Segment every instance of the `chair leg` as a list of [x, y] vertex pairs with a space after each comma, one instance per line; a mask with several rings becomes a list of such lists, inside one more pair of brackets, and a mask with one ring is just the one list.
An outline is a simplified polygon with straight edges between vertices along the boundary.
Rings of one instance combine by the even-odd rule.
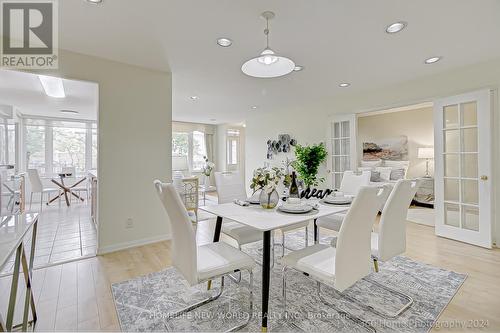
[[29, 205], [31, 211], [32, 206], [33, 192], [31, 192], [30, 197], [30, 207]]
[[247, 326], [253, 317], [253, 274], [252, 270], [249, 270], [249, 307], [248, 316], [247, 320], [243, 323], [237, 326], [232, 328], [227, 331], [228, 332], [238, 331]]
[[365, 309], [385, 318], [392, 320], [397, 318], [415, 302], [411, 296], [401, 292], [388, 287], [378, 282], [365, 277], [364, 280], [382, 289], [383, 289], [392, 294], [395, 294], [399, 296], [408, 300], [408, 302], [395, 313], [384, 313], [372, 307], [349, 296], [347, 296], [351, 301], [359, 305]]
[[199, 307], [215, 300], [219, 298], [221, 295], [223, 291], [224, 287], [224, 276], [222, 276], [221, 279], [221, 284], [220, 289], [217, 295], [213, 296], [210, 297], [206, 299], [192, 305], [190, 305], [174, 313], [166, 315], [167, 318], [174, 318], [178, 317], [183, 314]]
[[284, 266], [282, 270], [282, 298], [283, 314], [285, 318], [287, 317], [286, 304], [286, 274], [287, 266]]
[[43, 209], [43, 192], [44, 191], [40, 192], [40, 213]]
[[305, 247], [303, 248], [307, 248], [308, 246], [308, 226], [306, 226], [305, 229]]
[[[359, 326], [371, 332], [376, 332], [376, 329], [369, 323], [343, 310], [342, 310], [334, 304], [330, 302], [329, 302], [322, 296], [321, 291], [321, 284], [318, 280], [317, 283], [317, 292], [320, 299], [324, 304], [330, 307], [331, 307], [342, 316], [349, 319], [355, 323]], [[346, 297], [345, 295], [341, 293], [334, 289], [333, 290], [342, 297]]]

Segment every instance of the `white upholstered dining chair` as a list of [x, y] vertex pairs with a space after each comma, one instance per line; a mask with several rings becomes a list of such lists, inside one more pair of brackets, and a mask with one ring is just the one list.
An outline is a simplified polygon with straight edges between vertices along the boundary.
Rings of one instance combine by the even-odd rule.
[[[370, 184], [371, 171], [363, 171], [360, 175], [356, 174], [352, 171], [345, 171], [344, 173], [339, 191], [343, 193], [347, 196], [356, 196], [359, 190], [362, 186], [366, 186]], [[340, 213], [320, 218], [317, 221], [318, 231], [319, 233], [320, 228], [323, 228], [336, 231], [339, 231], [343, 220], [345, 217], [346, 213]], [[388, 196], [388, 191], [383, 194]]]
[[44, 186], [41, 180], [39, 173], [37, 169], [28, 169], [27, 172], [31, 190], [30, 197], [30, 211], [32, 206], [33, 194], [36, 193], [40, 193], [40, 210], [44, 209], [43, 208], [43, 201], [44, 193], [48, 195], [53, 192], [57, 192], [59, 196], [61, 192], [60, 188], [46, 187]]
[[164, 183], [155, 179], [154, 186], [168, 216], [172, 233], [172, 252], [171, 257], [173, 265], [191, 286], [199, 284], [220, 277], [221, 282], [218, 294], [168, 315], [169, 319], [175, 317], [215, 300], [222, 294], [224, 286], [224, 276], [234, 272], [240, 272], [246, 269], [249, 273], [249, 304], [248, 321], [231, 329], [231, 331], [240, 329], [246, 326], [252, 317], [253, 305], [253, 270], [255, 263], [251, 257], [239, 250], [223, 242], [220, 242], [197, 246], [195, 233], [187, 211], [183, 204], [179, 195], [173, 185]]
[[[406, 224], [408, 209], [415, 194], [421, 182], [418, 180], [399, 180], [390, 194], [382, 213], [379, 225], [379, 233], [371, 233], [371, 258], [372, 256], [375, 272], [379, 271], [378, 261], [386, 261], [391, 259], [398, 255], [403, 254], [406, 250]], [[396, 312], [391, 314], [385, 313], [369, 306], [364, 306], [369, 310], [388, 319], [395, 319], [403, 312], [409, 308], [413, 303], [412, 297], [401, 292], [388, 287], [375, 281], [370, 279], [369, 282], [391, 293], [396, 294], [403, 298], [405, 298], [409, 301]]]
[[359, 325], [373, 331], [373, 327], [368, 323], [339, 308], [334, 304], [327, 301], [321, 293], [321, 284], [327, 284], [344, 297], [348, 297], [342, 292], [367, 275], [371, 272], [370, 256], [371, 252], [370, 240], [373, 222], [380, 206], [382, 190], [372, 187], [361, 187], [349, 210], [341, 227], [336, 248], [323, 244], [317, 244], [284, 256], [283, 261], [283, 277], [282, 294], [283, 308], [286, 315], [286, 278], [287, 270], [292, 269], [301, 272], [316, 281], [318, 295], [322, 302], [333, 308], [340, 314], [349, 318]]

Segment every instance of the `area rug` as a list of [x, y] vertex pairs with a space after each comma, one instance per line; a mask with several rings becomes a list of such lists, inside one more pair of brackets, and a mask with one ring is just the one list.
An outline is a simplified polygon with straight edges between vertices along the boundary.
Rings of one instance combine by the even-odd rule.
[[[216, 293], [219, 283], [214, 281], [212, 291], [208, 292], [205, 284], [190, 288], [175, 268], [170, 267], [162, 271], [112, 285], [112, 291], [122, 331], [169, 331], [204, 332], [225, 331], [245, 321], [248, 308], [248, 273], [243, 272], [242, 280], [238, 285], [227, 278], [224, 292], [220, 298], [178, 318], [168, 318], [169, 314]], [[395, 320], [388, 320], [374, 314], [334, 292], [328, 287], [322, 287], [322, 294], [339, 308], [363, 320], [371, 323], [378, 332], [428, 332], [444, 309], [466, 279], [466, 275], [446, 270], [417, 262], [402, 256], [380, 264], [380, 272], [370, 274], [366, 280], [361, 280], [344, 293], [365, 304], [370, 305], [385, 313], [396, 312], [407, 300], [390, 293], [367, 280], [373, 280], [409, 295], [414, 299], [414, 304]], [[321, 302], [316, 292], [316, 284], [309, 278], [295, 271], [290, 271], [287, 276], [287, 303], [288, 317], [283, 317], [281, 290], [282, 283], [281, 272], [281, 260], [277, 258], [271, 274], [271, 280], [269, 310], [269, 331], [295, 331], [318, 332], [334, 331], [365, 332], [365, 329]], [[244, 331], [260, 331], [261, 279], [261, 269], [258, 265], [254, 271], [254, 316]], [[286, 235], [287, 247], [298, 248], [304, 246], [303, 233], [299, 231]], [[263, 244], [256, 243], [243, 247], [243, 250], [259, 260], [261, 259], [260, 249]], [[328, 243], [329, 238], [322, 238], [321, 242]], [[282, 249], [276, 248], [276, 254], [280, 253]]]

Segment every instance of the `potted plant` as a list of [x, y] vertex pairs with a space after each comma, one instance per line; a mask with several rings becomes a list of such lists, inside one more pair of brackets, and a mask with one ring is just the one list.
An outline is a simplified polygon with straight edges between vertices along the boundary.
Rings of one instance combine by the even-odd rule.
[[261, 193], [259, 197], [259, 201], [262, 207], [268, 209], [275, 208], [279, 201], [279, 195], [276, 189], [279, 183], [284, 177], [283, 170], [277, 167], [272, 168], [259, 168], [255, 170], [251, 182], [250, 188], [255, 192], [261, 189]]
[[205, 162], [205, 164], [202, 169], [202, 172], [205, 177], [204, 182], [205, 187], [209, 187], [210, 185], [210, 177], [212, 172], [215, 167], [215, 164], [212, 162], [210, 162], [207, 156], [203, 156], [203, 158]]
[[299, 177], [307, 188], [318, 185], [325, 180], [323, 177], [319, 178], [317, 177], [319, 166], [325, 161], [328, 154], [325, 145], [322, 143], [314, 145], [308, 146], [296, 145], [295, 150], [296, 161], [294, 161], [293, 166]]

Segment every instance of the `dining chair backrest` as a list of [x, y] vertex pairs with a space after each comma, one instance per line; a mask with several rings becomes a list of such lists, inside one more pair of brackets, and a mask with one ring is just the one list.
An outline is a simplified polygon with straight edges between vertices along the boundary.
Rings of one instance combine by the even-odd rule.
[[356, 196], [360, 188], [363, 186], [369, 185], [371, 176], [371, 171], [364, 171], [358, 175], [351, 171], [345, 171], [343, 176], [339, 190], [340, 191], [347, 195], [351, 195]]
[[75, 176], [76, 170], [76, 168], [74, 167], [62, 167], [62, 170], [61, 168], [62, 173], [67, 174], [72, 174], [70, 175]]
[[39, 173], [37, 169], [27, 169], [29, 181], [31, 185], [31, 192], [42, 192], [43, 190], [43, 185], [40, 178]]
[[337, 290], [342, 291], [354, 284], [357, 281], [370, 273], [371, 265], [371, 237], [372, 227], [378, 212], [382, 197], [387, 189], [380, 189], [375, 187], [363, 186], [360, 189], [342, 223], [337, 240], [335, 260], [335, 280], [334, 285]]
[[379, 225], [378, 250], [378, 259], [382, 261], [386, 261], [397, 255], [404, 253], [406, 249], [406, 220], [409, 206], [417, 190], [420, 185], [420, 181], [406, 180], [399, 180], [394, 187], [388, 198], [383, 210]]
[[243, 178], [239, 172], [215, 172], [215, 181], [217, 190], [218, 198], [218, 203], [221, 204], [231, 202], [235, 199], [242, 200], [247, 200], [247, 194], [245, 188], [245, 184]]
[[183, 204], [179, 195], [175, 188], [172, 184], [164, 183], [158, 180], [154, 180], [154, 186], [168, 216], [169, 221], [172, 234], [172, 254], [171, 256], [173, 265], [184, 277], [192, 286], [198, 283], [197, 260], [197, 252], [196, 237], [186, 209]]

